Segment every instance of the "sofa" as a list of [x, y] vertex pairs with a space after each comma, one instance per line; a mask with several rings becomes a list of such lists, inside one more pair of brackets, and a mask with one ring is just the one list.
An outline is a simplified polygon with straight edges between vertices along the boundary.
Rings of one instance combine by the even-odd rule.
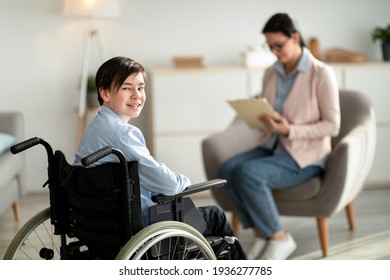
[[24, 140], [24, 121], [22, 113], [18, 112], [0, 112], [0, 215], [2, 214], [12, 206], [16, 222], [20, 219], [20, 213], [19, 200], [26, 192], [25, 169], [25, 162], [24, 153], [20, 153], [14, 156], [9, 150], [9, 146], [15, 143], [18, 143]]

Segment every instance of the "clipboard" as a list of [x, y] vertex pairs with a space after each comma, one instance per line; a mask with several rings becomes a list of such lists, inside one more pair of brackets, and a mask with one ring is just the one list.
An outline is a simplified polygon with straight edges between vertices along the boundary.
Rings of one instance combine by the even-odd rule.
[[267, 114], [272, 116], [277, 117], [277, 113], [265, 98], [255, 98], [250, 99], [246, 99], [230, 100], [227, 101], [231, 106], [237, 113], [239, 117], [243, 119], [251, 128], [256, 129], [266, 130], [266, 128], [263, 124], [258, 117], [263, 114]]

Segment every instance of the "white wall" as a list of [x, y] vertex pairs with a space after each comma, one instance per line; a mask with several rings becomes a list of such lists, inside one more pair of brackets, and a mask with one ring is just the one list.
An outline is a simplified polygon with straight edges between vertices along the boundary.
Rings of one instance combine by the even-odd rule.
[[[146, 68], [171, 66], [171, 57], [175, 55], [203, 55], [207, 66], [240, 65], [240, 55], [247, 46], [260, 46], [263, 42], [260, 30], [267, 19], [276, 12], [288, 12], [297, 19], [304, 37], [309, 38], [314, 36], [319, 39], [322, 52], [331, 47], [340, 47], [365, 53], [370, 60], [381, 60], [379, 44], [371, 42], [370, 33], [375, 26], [389, 24], [390, 0], [345, 0], [341, 1], [287, 0], [262, 1], [258, 0], [121, 0], [122, 16], [114, 20], [98, 20], [95, 24], [103, 33], [109, 56], [123, 55], [131, 57], [142, 63]], [[61, 14], [62, 0], [0, 0], [0, 59], [1, 95], [0, 110], [19, 110], [24, 113], [26, 124], [26, 138], [38, 136], [53, 144], [54, 148], [63, 150], [71, 162], [73, 159], [77, 118], [78, 86], [80, 77], [84, 31], [86, 26], [85, 20], [65, 17]], [[42, 148], [34, 148], [26, 152], [27, 162], [28, 190], [37, 192], [46, 178], [46, 157]], [[100, 63], [97, 48], [93, 44], [91, 68], [93, 73]]]

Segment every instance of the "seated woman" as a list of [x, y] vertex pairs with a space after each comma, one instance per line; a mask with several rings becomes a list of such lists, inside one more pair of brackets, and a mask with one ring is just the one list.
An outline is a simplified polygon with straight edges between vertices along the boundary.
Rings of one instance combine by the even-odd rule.
[[272, 193], [273, 190], [287, 189], [302, 183], [315, 176], [321, 176], [327, 159], [331, 149], [331, 137], [338, 134], [340, 127], [340, 114], [338, 88], [334, 72], [331, 68], [315, 58], [305, 46], [301, 36], [288, 14], [280, 13], [271, 17], [265, 25], [262, 31], [266, 39], [266, 47], [276, 55], [278, 61], [266, 70], [263, 80], [262, 97], [266, 98], [278, 114], [275, 118], [267, 114], [258, 117], [267, 129], [259, 140], [259, 146], [254, 149], [230, 158], [220, 166], [219, 177], [228, 181], [225, 191], [241, 221], [244, 228], [252, 228], [255, 233], [255, 241], [248, 255], [248, 259], [287, 259], [297, 247], [292, 235], [284, 231], [280, 222], [279, 215]]

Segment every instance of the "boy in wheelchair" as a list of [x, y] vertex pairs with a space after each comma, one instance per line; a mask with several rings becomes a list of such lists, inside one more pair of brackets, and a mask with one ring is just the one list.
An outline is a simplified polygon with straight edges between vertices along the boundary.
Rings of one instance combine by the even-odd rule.
[[[183, 191], [191, 184], [189, 179], [183, 175], [172, 171], [165, 165], [156, 161], [151, 155], [146, 146], [144, 136], [138, 128], [128, 123], [131, 118], [139, 117], [146, 100], [145, 89], [145, 75], [143, 66], [131, 59], [124, 57], [114, 57], [101, 65], [96, 74], [95, 80], [98, 98], [101, 109], [95, 117], [86, 128], [79, 144], [74, 165], [81, 166], [83, 158], [105, 147], [110, 146], [121, 151], [127, 161], [134, 161], [138, 162], [142, 216], [142, 223], [144, 227], [150, 224], [149, 208], [156, 204], [152, 199], [153, 194], [175, 195]], [[222, 209], [216, 206], [197, 207], [198, 212], [207, 225], [200, 230], [204, 236], [234, 237], [233, 231]], [[247, 259], [238, 242], [234, 242], [231, 253], [232, 259]], [[109, 155], [90, 165], [95, 166], [110, 162], [119, 161], [114, 155]]]

